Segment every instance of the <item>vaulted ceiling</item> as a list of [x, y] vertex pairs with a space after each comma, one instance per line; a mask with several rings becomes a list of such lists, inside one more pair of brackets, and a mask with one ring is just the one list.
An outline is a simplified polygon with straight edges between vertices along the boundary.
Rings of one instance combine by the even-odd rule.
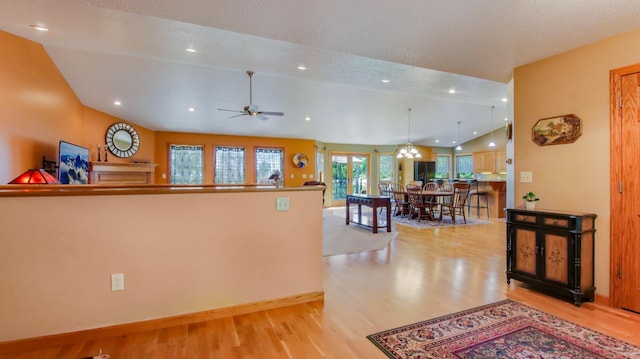
[[[154, 130], [316, 139], [323, 142], [363, 144], [401, 144], [409, 140], [408, 110], [411, 106], [411, 141], [422, 145], [451, 147], [453, 140], [467, 141], [503, 125], [510, 99], [507, 88], [513, 68], [640, 27], [640, 2], [633, 0], [544, 0], [540, 1], [502, 0], [438, 0], [424, 1], [344, 0], [306, 1], [284, 0], [125, 0], [0, 0], [0, 29], [42, 43], [81, 101], [86, 105]], [[221, 111], [217, 108], [240, 110], [249, 103], [249, 82], [246, 70], [254, 70], [252, 100], [263, 111], [282, 111], [286, 115], [262, 121], [255, 117], [245, 116], [227, 119], [235, 113]], [[49, 32], [35, 31], [33, 25], [48, 26]]]

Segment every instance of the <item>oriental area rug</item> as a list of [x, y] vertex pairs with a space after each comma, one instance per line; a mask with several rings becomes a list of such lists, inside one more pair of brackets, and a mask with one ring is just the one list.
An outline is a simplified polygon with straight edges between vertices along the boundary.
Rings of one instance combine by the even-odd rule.
[[419, 222], [415, 219], [409, 219], [408, 216], [401, 217], [399, 216], [393, 216], [392, 219], [393, 223], [397, 225], [397, 224], [417, 228], [432, 228], [436, 227], [457, 226], [473, 225], [482, 224], [487, 224], [491, 222], [486, 220], [485, 220], [474, 217], [466, 217], [466, 224], [461, 216], [456, 216], [456, 222], [454, 225], [452, 218], [448, 216], [444, 216], [441, 220], [435, 220], [423, 219]]
[[390, 358], [559, 358], [565, 359], [614, 358], [640, 358], [640, 348], [631, 344], [589, 329], [537, 310], [509, 299], [449, 315], [366, 336], [372, 342]]

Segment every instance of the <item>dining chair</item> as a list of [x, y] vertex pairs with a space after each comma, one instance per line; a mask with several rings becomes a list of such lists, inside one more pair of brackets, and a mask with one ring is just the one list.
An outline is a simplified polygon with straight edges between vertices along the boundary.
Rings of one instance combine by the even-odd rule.
[[[450, 205], [453, 199], [453, 196], [439, 196], [437, 200], [437, 205], [438, 209], [441, 213], [442, 209], [441, 208], [443, 204], [446, 205]], [[447, 192], [445, 193], [453, 192], [453, 184], [451, 183], [443, 183], [438, 187], [437, 191], [440, 192]]]
[[[423, 199], [427, 208], [428, 208], [432, 219], [434, 218], [435, 212], [439, 205], [438, 200], [438, 198], [434, 196], [425, 196]], [[437, 191], [439, 187], [438, 183], [434, 182], [427, 182], [422, 186], [423, 191], [433, 191], [433, 192]]]
[[[389, 187], [389, 183], [383, 182], [381, 183], [379, 183], [378, 186], [380, 196], [384, 196], [392, 198], [392, 194], [390, 189]], [[382, 212], [385, 207], [381, 207], [380, 209], [380, 213], [382, 213]]]
[[428, 182], [423, 185], [423, 190], [426, 191], [436, 191], [438, 188], [439, 187], [437, 183], [435, 182]]
[[464, 183], [460, 182], [453, 184], [453, 196], [450, 202], [448, 203], [443, 202], [440, 207], [440, 220], [442, 220], [443, 214], [451, 216], [453, 223], [456, 224], [456, 214], [461, 214], [466, 225], [465, 205], [470, 189], [470, 183]]
[[410, 211], [409, 209], [410, 218], [415, 214], [418, 222], [420, 222], [422, 216], [429, 210], [431, 216], [434, 214], [431, 212], [430, 205], [425, 201], [425, 197], [422, 192], [422, 188], [417, 185], [407, 184], [406, 189], [409, 203]]
[[391, 198], [392, 204], [394, 208], [394, 215], [404, 217], [405, 212], [409, 213], [408, 212], [409, 208], [409, 203], [406, 197], [406, 193], [404, 188], [401, 184], [397, 183], [391, 183], [387, 186], [391, 192], [392, 196]]

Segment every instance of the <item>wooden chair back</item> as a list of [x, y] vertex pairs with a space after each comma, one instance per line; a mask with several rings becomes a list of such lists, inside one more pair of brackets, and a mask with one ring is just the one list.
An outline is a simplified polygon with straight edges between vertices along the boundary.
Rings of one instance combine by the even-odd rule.
[[436, 191], [438, 188], [439, 187], [437, 183], [435, 182], [428, 182], [423, 185], [423, 190], [428, 191]]

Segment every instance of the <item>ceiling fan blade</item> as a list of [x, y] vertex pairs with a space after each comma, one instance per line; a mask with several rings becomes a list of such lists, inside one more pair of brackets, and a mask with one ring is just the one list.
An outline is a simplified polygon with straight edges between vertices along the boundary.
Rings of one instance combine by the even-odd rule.
[[245, 113], [240, 113], [240, 114], [229, 117], [227, 118], [230, 119], [238, 117], [248, 115]]
[[284, 113], [282, 112], [273, 112], [261, 111], [258, 113], [271, 116], [284, 116]]
[[218, 110], [222, 111], [235, 112], [240, 113], [244, 113], [244, 111], [236, 110], [225, 109], [221, 109], [219, 108]]
[[255, 116], [263, 121], [265, 121], [269, 119], [270, 118], [266, 116], [260, 113]]

